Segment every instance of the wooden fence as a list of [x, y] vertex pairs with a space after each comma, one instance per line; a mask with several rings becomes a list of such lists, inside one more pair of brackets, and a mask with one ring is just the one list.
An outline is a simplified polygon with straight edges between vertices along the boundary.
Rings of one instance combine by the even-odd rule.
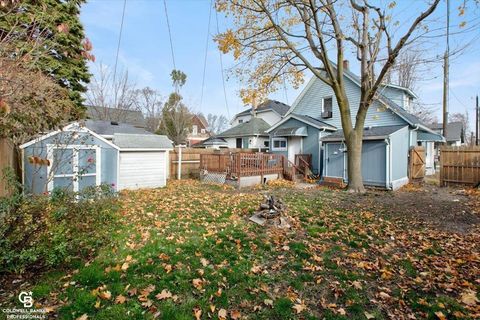
[[480, 183], [480, 146], [463, 146], [459, 147], [445, 146], [440, 148], [440, 185], [443, 186], [459, 185], [476, 186]]
[[284, 170], [284, 158], [282, 155], [261, 153], [250, 153], [238, 152], [240, 153], [224, 154], [202, 154], [200, 159], [200, 169], [212, 172], [225, 173], [229, 176], [239, 178], [247, 176], [261, 176], [269, 174], [282, 174]]
[[[182, 148], [181, 175], [182, 178], [198, 178], [200, 174], [200, 157], [205, 154], [212, 155], [227, 155], [233, 152], [253, 153], [255, 151], [248, 149], [223, 149], [219, 150], [198, 148]], [[177, 179], [178, 168], [179, 162], [179, 152], [176, 146], [173, 151], [170, 152], [169, 171], [169, 179]], [[212, 160], [212, 165], [217, 164]]]
[[11, 168], [16, 173], [18, 169], [17, 162], [17, 158], [14, 146], [9, 140], [2, 138], [0, 141], [0, 197], [7, 196], [9, 193], [8, 187], [8, 183], [3, 177], [3, 173], [6, 168]]

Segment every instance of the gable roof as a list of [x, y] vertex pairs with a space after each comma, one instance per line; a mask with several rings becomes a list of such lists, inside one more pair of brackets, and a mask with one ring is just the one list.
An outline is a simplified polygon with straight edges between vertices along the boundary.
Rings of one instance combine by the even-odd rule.
[[112, 123], [112, 121], [100, 120], [86, 120], [85, 125], [86, 127], [100, 135], [105, 136], [111, 136], [117, 133], [130, 134], [147, 134], [154, 135], [151, 133], [142, 128], [137, 127], [127, 123], [117, 122]]
[[[463, 130], [463, 123], [459, 121], [454, 121], [456, 122], [451, 122], [447, 124], [446, 142], [447, 141], [455, 141], [462, 140]], [[443, 123], [433, 123], [429, 125], [428, 126], [428, 127], [434, 130], [438, 130], [443, 131]]]
[[70, 132], [75, 131], [82, 132], [86, 132], [105, 143], [116, 149], [120, 148], [114, 144], [95, 132], [84, 126], [84, 124], [78, 122], [74, 122], [62, 128], [43, 135], [25, 143], [19, 146], [20, 149], [23, 149], [29, 146], [44, 140], [62, 132]]
[[248, 121], [237, 125], [217, 135], [217, 137], [223, 138], [230, 137], [240, 137], [262, 135], [260, 136], [265, 136], [269, 135], [265, 132], [270, 128], [270, 125], [262, 119], [254, 117]]
[[[269, 99], [257, 106], [256, 111], [257, 112], [273, 111], [282, 117], [289, 111], [290, 107], [290, 106], [281, 102], [275, 100], [271, 100]], [[239, 113], [234, 116], [234, 119], [239, 116], [247, 115], [251, 114], [253, 108], [249, 108], [249, 109], [243, 111]]]
[[266, 132], [269, 133], [271, 132], [281, 125], [286, 122], [291, 118], [296, 119], [302, 122], [310, 125], [318, 129], [325, 129], [333, 131], [335, 131], [338, 129], [336, 127], [326, 123], [320, 120], [307, 115], [303, 115], [294, 113], [290, 113], [280, 121], [275, 124], [269, 128]]
[[219, 146], [228, 147], [228, 144], [226, 140], [222, 138], [215, 136], [211, 137], [210, 137], [205, 140], [192, 146], [194, 148], [199, 148], [209, 146]]
[[172, 141], [168, 139], [168, 137], [164, 135], [148, 134], [127, 134], [115, 133], [113, 139], [113, 143], [122, 149], [169, 149], [173, 149]]
[[[405, 121], [410, 125], [414, 127], [418, 127], [422, 129], [427, 132], [434, 133], [430, 128], [417, 117], [411, 114], [383, 94], [377, 91], [379, 96], [377, 100], [391, 110]], [[298, 104], [302, 99], [307, 92], [313, 85], [315, 81], [323, 81], [314, 76], [313, 75], [307, 84], [307, 85], [296, 99], [292, 105], [292, 107], [288, 113], [288, 114], [293, 113]], [[358, 86], [361, 87], [361, 79], [356, 75], [348, 69], [344, 69], [344, 76], [348, 78]], [[332, 62], [333, 67], [336, 68], [336, 64]], [[399, 86], [395, 86], [399, 88], [404, 88]]]
[[201, 124], [202, 124], [205, 129], [207, 129], [209, 125], [208, 122], [203, 114], [199, 113], [200, 114], [195, 114], [194, 113], [193, 118], [197, 118]]
[[86, 114], [88, 119], [92, 120], [96, 120], [113, 121], [125, 123], [141, 128], [145, 127], [145, 120], [143, 115], [140, 110], [134, 110], [128, 109], [114, 108], [95, 106], [87, 106]]

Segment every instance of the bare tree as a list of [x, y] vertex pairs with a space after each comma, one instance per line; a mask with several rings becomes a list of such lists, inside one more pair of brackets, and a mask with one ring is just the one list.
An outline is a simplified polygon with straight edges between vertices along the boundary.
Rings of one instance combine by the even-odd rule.
[[[224, 53], [233, 52], [234, 58], [243, 62], [236, 73], [248, 83], [248, 88], [241, 92], [245, 102], [254, 104], [266, 95], [280, 87], [285, 79], [297, 86], [302, 82], [302, 70], [308, 70], [316, 77], [332, 88], [340, 111], [342, 127], [348, 151], [348, 190], [354, 192], [364, 192], [361, 165], [363, 131], [368, 109], [378, 98], [378, 90], [402, 50], [427, 31], [420, 27], [436, 9], [441, 0], [432, 0], [417, 17], [402, 24], [391, 23], [395, 1], [383, 7], [374, 5], [366, 0], [337, 1], [331, 0], [311, 0], [307, 1], [289, 0], [217, 0], [216, 9], [231, 15], [234, 20], [234, 30], [230, 29], [216, 37], [219, 47]], [[357, 111], [354, 115], [346, 90], [343, 64], [347, 50], [355, 53], [360, 65], [360, 98]]]
[[158, 130], [160, 121], [162, 114], [162, 97], [157, 91], [147, 87], [146, 88], [135, 90], [135, 104], [136, 108], [142, 111], [145, 117], [146, 121], [145, 128], [149, 131], [154, 132]]
[[228, 128], [228, 119], [223, 115], [218, 116], [218, 115], [213, 114], [209, 113], [207, 116], [208, 127], [208, 131], [209, 131], [214, 134], [217, 134], [224, 131]]
[[471, 138], [468, 133], [470, 132], [469, 115], [468, 111], [466, 109], [465, 113], [463, 113], [459, 112], [450, 114], [449, 119], [449, 123], [454, 122], [460, 122], [462, 123], [461, 142], [464, 143], [469, 143], [469, 141], [466, 141]]
[[92, 79], [88, 86], [88, 90], [85, 95], [87, 105], [95, 112], [98, 119], [104, 120], [125, 121], [128, 111], [135, 110], [140, 110], [137, 101], [137, 92], [136, 85], [130, 79], [127, 70], [119, 72], [114, 80], [113, 75], [107, 66], [100, 63], [97, 66], [97, 72]]

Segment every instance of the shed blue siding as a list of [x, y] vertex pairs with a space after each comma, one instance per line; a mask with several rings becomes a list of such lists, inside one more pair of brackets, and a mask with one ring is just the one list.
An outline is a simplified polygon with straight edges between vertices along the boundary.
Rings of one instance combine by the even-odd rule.
[[80, 132], [76, 132], [75, 137], [71, 131], [65, 131], [49, 137], [24, 148], [23, 152], [24, 174], [24, 184], [25, 192], [37, 194], [46, 192], [49, 180], [47, 176], [47, 165], [36, 165], [29, 162], [29, 157], [38, 157], [43, 159], [47, 159], [47, 145], [59, 145], [63, 144], [68, 145], [77, 145], [96, 146], [100, 147], [101, 161], [101, 182], [116, 186], [117, 182], [118, 150], [89, 133]]
[[408, 126], [402, 129], [395, 132], [390, 136], [391, 156], [392, 157], [391, 164], [392, 162], [391, 175], [392, 175], [391, 180], [393, 181], [404, 178], [408, 176], [408, 163], [409, 141], [409, 131]]
[[[293, 106], [293, 113], [305, 115], [320, 119], [324, 122], [341, 129], [341, 119], [339, 110], [335, 95], [332, 88], [317, 78], [313, 78], [304, 90], [302, 94]], [[379, 126], [400, 125], [407, 123], [391, 110], [375, 101], [368, 111], [365, 123], [365, 127], [374, 126]], [[352, 122], [355, 123], [355, 118], [357, 113], [360, 100], [360, 87], [348, 78], [345, 78], [345, 90], [350, 103]], [[333, 103], [332, 118], [326, 119], [321, 119], [321, 105], [323, 97], [333, 97]]]

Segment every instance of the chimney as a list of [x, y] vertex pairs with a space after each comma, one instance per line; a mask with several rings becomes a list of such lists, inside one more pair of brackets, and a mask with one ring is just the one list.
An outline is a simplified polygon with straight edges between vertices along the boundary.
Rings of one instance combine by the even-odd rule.
[[345, 70], [349, 70], [349, 60], [343, 60], [343, 67]]

